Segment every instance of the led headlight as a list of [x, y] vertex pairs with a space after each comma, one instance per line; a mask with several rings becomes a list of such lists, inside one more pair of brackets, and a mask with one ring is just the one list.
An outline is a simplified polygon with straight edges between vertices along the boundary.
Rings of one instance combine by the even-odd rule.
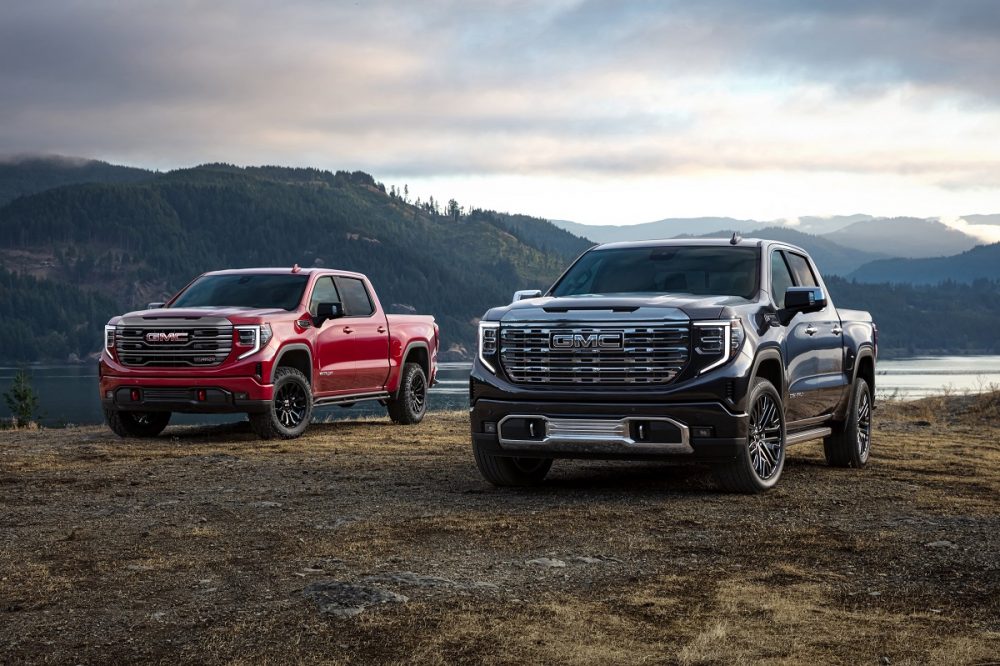
[[106, 350], [109, 352], [113, 351], [116, 341], [116, 326], [110, 325], [105, 325], [104, 329], [105, 331], [105, 340], [104, 345]]
[[272, 330], [269, 324], [266, 323], [261, 325], [237, 326], [236, 328], [238, 339], [238, 344], [242, 347], [251, 347], [251, 349], [241, 354], [238, 358], [243, 359], [255, 353], [267, 345], [273, 335]]
[[492, 362], [498, 352], [499, 342], [499, 322], [480, 321], [479, 326], [479, 350], [478, 357], [483, 366], [493, 373], [496, 372]]
[[724, 364], [736, 356], [742, 346], [745, 339], [745, 332], [741, 323], [737, 318], [730, 320], [695, 322], [693, 326], [693, 347], [695, 354], [709, 361], [698, 373], [704, 373]]

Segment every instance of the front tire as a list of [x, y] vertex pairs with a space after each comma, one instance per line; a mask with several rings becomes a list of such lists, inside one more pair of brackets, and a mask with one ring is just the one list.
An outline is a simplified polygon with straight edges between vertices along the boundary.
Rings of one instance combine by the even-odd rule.
[[775, 486], [781, 475], [785, 460], [786, 436], [784, 409], [777, 389], [766, 379], [755, 379], [748, 401], [749, 409], [749, 420], [746, 444], [740, 448], [736, 460], [716, 467], [714, 471], [718, 482], [726, 491], [744, 493], [761, 493]]
[[824, 439], [824, 452], [828, 465], [836, 467], [844, 467], [863, 468], [868, 462], [871, 447], [872, 407], [871, 391], [867, 381], [859, 377], [852, 388], [852, 396], [846, 420], [834, 426], [834, 433]]
[[405, 363], [402, 372], [397, 396], [387, 401], [387, 411], [392, 421], [397, 424], [410, 425], [421, 422], [427, 410], [427, 378], [422, 367], [416, 363]]
[[481, 446], [474, 442], [473, 451], [477, 466], [483, 478], [494, 486], [503, 487], [515, 487], [536, 485], [542, 482], [552, 466], [552, 458], [518, 458], [493, 455], [481, 450]]
[[251, 427], [261, 439], [291, 439], [300, 436], [308, 426], [312, 416], [313, 404], [312, 394], [308, 379], [301, 371], [290, 367], [281, 367], [275, 372], [274, 385], [274, 396], [266, 411], [262, 413], [249, 415]]
[[135, 412], [104, 408], [104, 415], [107, 424], [113, 432], [122, 437], [149, 438], [155, 437], [163, 431], [169, 422], [171, 416], [171, 412]]

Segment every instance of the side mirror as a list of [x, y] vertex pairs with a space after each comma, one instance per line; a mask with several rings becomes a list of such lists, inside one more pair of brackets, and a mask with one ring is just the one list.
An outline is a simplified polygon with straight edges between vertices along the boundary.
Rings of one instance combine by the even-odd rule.
[[821, 287], [809, 287], [789, 287], [786, 291], [784, 297], [785, 307], [777, 313], [782, 324], [786, 324], [799, 312], [814, 312], [824, 309], [827, 305], [827, 299]]
[[512, 302], [516, 302], [522, 300], [528, 299], [535, 298], [542, 296], [542, 291], [535, 289], [533, 290], [520, 290], [515, 292]]
[[313, 320], [319, 328], [326, 320], [339, 318], [344, 315], [342, 304], [338, 302], [320, 302], [317, 307], [317, 313]]
[[147, 304], [147, 309], [157, 309], [161, 308], [166, 304], [163, 302], [152, 302]]

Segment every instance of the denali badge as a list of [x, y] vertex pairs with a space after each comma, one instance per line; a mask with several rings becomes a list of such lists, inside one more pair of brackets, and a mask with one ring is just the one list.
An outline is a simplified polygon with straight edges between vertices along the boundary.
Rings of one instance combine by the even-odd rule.
[[185, 332], [150, 332], [145, 335], [145, 341], [152, 343], [187, 342], [189, 333]]
[[556, 333], [551, 334], [549, 343], [550, 349], [598, 348], [605, 349], [621, 349], [623, 345], [623, 333]]

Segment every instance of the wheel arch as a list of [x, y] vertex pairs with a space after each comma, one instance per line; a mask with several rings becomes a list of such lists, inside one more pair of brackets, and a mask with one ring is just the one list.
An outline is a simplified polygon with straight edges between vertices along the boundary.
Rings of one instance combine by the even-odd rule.
[[297, 369], [305, 375], [311, 386], [312, 384], [312, 357], [310, 348], [304, 344], [289, 344], [282, 348], [271, 367], [270, 380], [273, 384], [276, 372], [281, 367], [291, 367]]
[[424, 341], [418, 340], [409, 342], [402, 354], [398, 372], [397, 385], [393, 393], [393, 397], [398, 397], [399, 393], [402, 389], [402, 376], [406, 363], [411, 362], [415, 362], [419, 364], [423, 370], [427, 378], [428, 386], [431, 381], [430, 356], [429, 345]]
[[[784, 366], [779, 349], [769, 348], [760, 351], [755, 359], [750, 378], [761, 378], [766, 379], [772, 383], [778, 392], [783, 402], [787, 401], [787, 385]], [[748, 386], [748, 394], [751, 387]]]

